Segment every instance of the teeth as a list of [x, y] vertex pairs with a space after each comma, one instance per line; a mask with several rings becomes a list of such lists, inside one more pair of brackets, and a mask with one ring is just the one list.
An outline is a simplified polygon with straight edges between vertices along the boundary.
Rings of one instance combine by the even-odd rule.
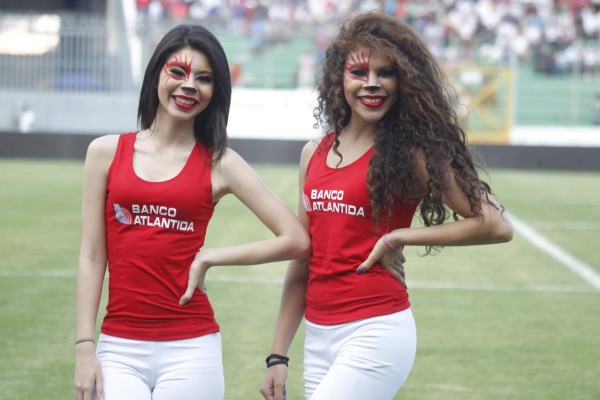
[[382, 102], [383, 98], [362, 98], [362, 100], [366, 103], [374, 104]]
[[192, 105], [196, 102], [194, 100], [190, 100], [178, 97], [176, 97], [176, 100], [180, 103], [187, 105]]

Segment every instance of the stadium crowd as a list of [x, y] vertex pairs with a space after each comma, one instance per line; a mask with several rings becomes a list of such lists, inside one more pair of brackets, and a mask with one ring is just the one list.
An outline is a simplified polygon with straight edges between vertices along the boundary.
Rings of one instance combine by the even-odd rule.
[[512, 56], [532, 63], [537, 71], [549, 74], [561, 74], [576, 68], [584, 74], [600, 75], [600, 0], [338, 0], [231, 0], [226, 2], [215, 0], [136, 0], [141, 19], [182, 21], [188, 19], [253, 37], [253, 45], [257, 50], [293, 33], [307, 32], [316, 36], [316, 53], [327, 44], [337, 27], [337, 21], [363, 11], [378, 9], [409, 22], [427, 43], [434, 54], [447, 65], [472, 61], [496, 65], [509, 62]]

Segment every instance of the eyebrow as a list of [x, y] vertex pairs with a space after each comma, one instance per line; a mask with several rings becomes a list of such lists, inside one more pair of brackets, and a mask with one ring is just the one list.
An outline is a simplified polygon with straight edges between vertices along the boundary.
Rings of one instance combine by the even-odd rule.
[[347, 66], [354, 66], [361, 65], [359, 66], [367, 65], [369, 64], [372, 52], [371, 50], [360, 50], [362, 51], [356, 53], [352, 53], [348, 56], [349, 60], [346, 63]]
[[[185, 61], [177, 58], [171, 61], [167, 61], [165, 64], [165, 68], [178, 67], [183, 68], [186, 73], [186, 75], [188, 75], [192, 72], [191, 69], [191, 64], [192, 60], [188, 61], [187, 60], [187, 56]], [[198, 74], [208, 74], [213, 75], [213, 71], [211, 70], [202, 70], [195, 72]]]
[[168, 61], [166, 64], [167, 68], [168, 67], [178, 66], [186, 70], [190, 70], [191, 68], [191, 63], [187, 63], [182, 61], [176, 60], [172, 61]]

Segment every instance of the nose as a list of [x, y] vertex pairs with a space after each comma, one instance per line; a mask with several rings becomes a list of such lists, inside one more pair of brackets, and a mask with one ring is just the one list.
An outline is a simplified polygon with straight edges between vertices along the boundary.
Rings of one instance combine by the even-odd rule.
[[365, 89], [369, 91], [373, 91], [377, 90], [380, 86], [377, 74], [375, 71], [370, 71], [368, 75], [366, 83], [364, 87]]
[[195, 94], [197, 93], [197, 89], [186, 84], [185, 86], [182, 86], [182, 90], [187, 94], [191, 94], [189, 95]]

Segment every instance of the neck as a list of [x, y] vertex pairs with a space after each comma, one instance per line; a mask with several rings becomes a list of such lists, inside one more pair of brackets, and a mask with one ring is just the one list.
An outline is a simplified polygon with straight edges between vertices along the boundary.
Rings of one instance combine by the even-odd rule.
[[375, 138], [376, 130], [376, 125], [367, 123], [358, 123], [351, 120], [349, 124], [345, 127], [341, 133], [345, 140], [352, 143], [361, 142], [368, 142], [373, 143]]
[[178, 121], [163, 114], [158, 113], [151, 127], [148, 131], [148, 134], [152, 135], [154, 139], [164, 144], [170, 144], [174, 145], [183, 144], [187, 144], [188, 142], [195, 141], [194, 130], [194, 120], [184, 121]]

